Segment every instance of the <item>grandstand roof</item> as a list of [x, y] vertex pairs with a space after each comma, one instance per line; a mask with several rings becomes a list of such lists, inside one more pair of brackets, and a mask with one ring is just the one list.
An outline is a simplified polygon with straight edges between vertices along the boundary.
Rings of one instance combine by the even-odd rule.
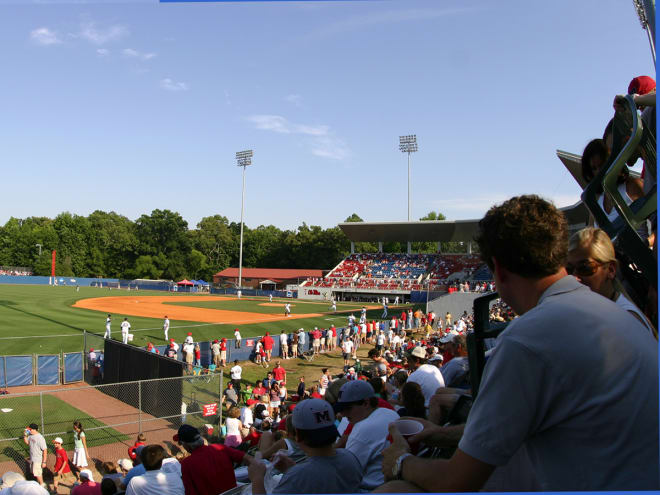
[[[479, 219], [472, 220], [442, 221], [390, 222], [345, 222], [338, 225], [351, 242], [388, 242], [395, 241], [402, 242], [429, 241], [440, 242], [461, 241], [466, 242], [474, 240], [478, 226]], [[581, 201], [574, 205], [561, 208], [567, 218], [569, 225], [583, 225], [587, 223], [589, 216], [588, 211]]]
[[[242, 268], [242, 278], [269, 279], [275, 282], [284, 280], [303, 279], [301, 278], [316, 277], [321, 278], [324, 274], [324, 270], [306, 269], [278, 269], [256, 268]], [[215, 274], [213, 277], [238, 278], [239, 268], [228, 268]]]

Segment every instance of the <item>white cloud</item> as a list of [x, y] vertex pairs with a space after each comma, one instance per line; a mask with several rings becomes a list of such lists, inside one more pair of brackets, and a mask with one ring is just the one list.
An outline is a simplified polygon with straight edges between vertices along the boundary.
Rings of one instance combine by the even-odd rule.
[[522, 194], [537, 194], [541, 197], [551, 201], [559, 208], [571, 206], [580, 200], [579, 195], [548, 195], [534, 191], [523, 191], [511, 190], [502, 192], [467, 198], [460, 196], [454, 198], [430, 201], [431, 209], [442, 211], [449, 219], [454, 219], [460, 216], [462, 219], [473, 218], [481, 218], [493, 205], [500, 204], [514, 196]]
[[302, 96], [297, 94], [290, 94], [285, 97], [286, 101], [293, 104], [298, 107], [302, 106]]
[[311, 149], [312, 154], [320, 157], [333, 159], [336, 160], [342, 160], [346, 158], [350, 155], [350, 152], [344, 141], [333, 137], [324, 137], [315, 139]]
[[283, 117], [275, 115], [255, 115], [247, 118], [250, 121], [255, 124], [256, 129], [288, 134], [292, 132], [288, 121]]
[[125, 26], [119, 25], [113, 25], [103, 29], [99, 29], [94, 21], [83, 21], [79, 34], [72, 34], [73, 37], [82, 38], [92, 43], [99, 45], [118, 40], [128, 35], [128, 30]]
[[230, 95], [228, 91], [226, 90], [224, 90], [224, 93], [226, 105], [230, 106], [231, 104]]
[[63, 43], [59, 38], [55, 32], [45, 27], [35, 29], [30, 32], [30, 37], [32, 41], [38, 44], [46, 46]]
[[189, 86], [183, 82], [176, 82], [169, 78], [165, 78], [160, 81], [160, 87], [165, 90], [172, 91], [185, 91], [189, 90]]
[[99, 56], [104, 57], [110, 54], [110, 51], [106, 49], [100, 48], [102, 49], [97, 49], [96, 52]]
[[277, 115], [262, 115], [247, 116], [247, 120], [253, 123], [256, 129], [269, 131], [284, 134], [290, 134], [307, 136], [311, 138], [309, 144], [311, 153], [320, 157], [338, 160], [342, 160], [346, 158], [351, 154], [345, 142], [335, 136], [329, 126], [323, 125], [317, 125], [297, 124], [289, 122], [285, 117]]
[[154, 53], [146, 53], [140, 52], [131, 48], [127, 48], [123, 50], [122, 49], [122, 54], [127, 57], [132, 58], [136, 58], [144, 60], [148, 60], [155, 57], [157, 55]]

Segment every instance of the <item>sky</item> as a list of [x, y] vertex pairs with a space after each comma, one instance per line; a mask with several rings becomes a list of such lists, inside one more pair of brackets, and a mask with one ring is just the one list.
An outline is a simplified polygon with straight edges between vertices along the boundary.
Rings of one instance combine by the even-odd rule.
[[0, 101], [1, 225], [12, 217], [53, 216], [64, 211], [85, 216], [95, 210], [114, 211], [133, 220], [158, 208], [178, 211], [193, 229], [203, 217], [219, 214], [238, 223], [241, 213], [242, 170], [235, 162], [235, 152], [254, 149], [253, 164], [246, 169], [245, 222], [250, 228], [270, 224], [290, 230], [304, 223], [330, 228], [355, 212], [366, 221], [406, 221], [408, 209], [408, 157], [397, 149], [399, 135], [416, 134], [420, 150], [411, 156], [412, 220], [438, 210], [451, 220], [480, 218], [489, 207], [514, 195], [536, 193], [563, 207], [579, 201], [580, 189], [555, 155], [557, 149], [580, 154], [589, 139], [600, 136], [612, 113], [613, 96], [626, 92], [630, 78], [656, 74], [646, 36], [630, 0], [491, 1], [435, 0], [161, 3], [154, 0], [0, 0], [0, 58], [2, 65]]

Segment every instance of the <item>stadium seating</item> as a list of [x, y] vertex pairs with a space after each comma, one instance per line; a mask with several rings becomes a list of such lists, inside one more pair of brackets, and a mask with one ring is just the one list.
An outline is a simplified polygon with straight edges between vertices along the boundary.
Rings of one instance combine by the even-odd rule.
[[[350, 255], [324, 278], [310, 278], [303, 284], [308, 287], [331, 288], [350, 288], [385, 291], [402, 290], [406, 291], [435, 290], [447, 290], [451, 278], [471, 279], [476, 270], [481, 264], [479, 257], [474, 255], [408, 254], [376, 253], [362, 253]], [[479, 281], [491, 280], [489, 278], [483, 278]]]

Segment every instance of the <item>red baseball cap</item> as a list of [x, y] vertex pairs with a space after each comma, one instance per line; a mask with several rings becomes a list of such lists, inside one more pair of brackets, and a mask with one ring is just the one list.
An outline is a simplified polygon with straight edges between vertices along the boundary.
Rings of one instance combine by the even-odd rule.
[[248, 399], [246, 403], [247, 403], [248, 406], [250, 406], [259, 402], [258, 400], [254, 399]]
[[652, 91], [656, 88], [656, 83], [654, 79], [648, 76], [638, 76], [631, 80], [628, 89], [628, 94], [635, 94], [644, 95]]
[[212, 342], [217, 343], [219, 342], [218, 339], [216, 339]]
[[190, 336], [192, 335], [192, 332], [188, 332], [187, 335]]

